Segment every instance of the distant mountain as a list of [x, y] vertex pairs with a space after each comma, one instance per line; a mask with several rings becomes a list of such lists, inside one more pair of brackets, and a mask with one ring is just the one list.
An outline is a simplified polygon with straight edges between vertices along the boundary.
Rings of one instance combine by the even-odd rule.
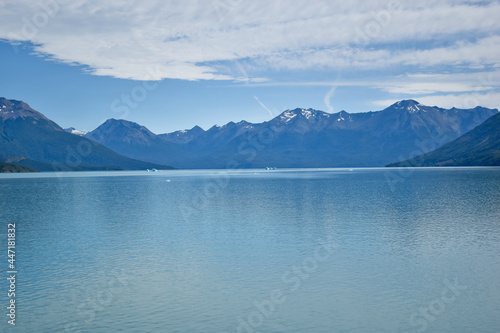
[[[424, 106], [413, 100], [399, 102], [379, 112], [374, 112], [350, 114], [344, 111], [332, 114], [310, 109], [287, 110], [269, 122], [255, 125], [247, 125], [249, 134], [237, 136], [227, 145], [205, 158], [205, 161], [215, 163], [219, 160], [235, 159], [242, 165], [261, 167], [267, 165], [283, 167], [319, 167], [382, 166], [400, 156], [410, 156], [411, 152], [421, 147], [421, 143], [426, 143], [425, 149], [432, 149], [454, 139], [499, 111], [480, 108], [469, 110], [446, 110], [434, 107]], [[272, 133], [273, 137], [268, 144], [257, 145], [255, 157], [251, 153], [241, 154], [242, 147], [249, 149], [248, 138], [258, 136], [260, 133]], [[198, 140], [204, 140], [203, 135]]]
[[420, 166], [500, 166], [500, 114], [496, 114], [485, 121], [470, 131], [466, 133], [457, 139], [429, 153], [420, 155], [405, 161], [394, 163], [387, 165], [391, 167]]
[[177, 165], [183, 163], [182, 159], [187, 156], [187, 152], [182, 152], [179, 146], [166, 140], [150, 131], [145, 127], [133, 122], [124, 120], [109, 119], [96, 129], [86, 134], [85, 137], [100, 143], [112, 150], [120, 154], [137, 159], [161, 164], [166, 161], [169, 161], [170, 165]]
[[76, 135], [83, 136], [87, 133], [86, 132], [76, 129], [73, 127], [69, 127], [71, 128], [66, 128], [64, 129], [65, 131]]
[[29, 168], [25, 166], [19, 165], [17, 164], [0, 162], [0, 173], [9, 173], [28, 172], [32, 172], [36, 171], [36, 170]]
[[94, 141], [67, 132], [55, 123], [33, 109], [27, 104], [21, 101], [0, 98], [0, 154], [4, 157], [0, 161], [5, 162], [15, 161], [15, 163], [23, 165], [42, 171], [77, 170], [118, 169], [139, 169], [154, 168], [161, 169], [170, 167], [132, 159], [120, 155]]
[[409, 156], [416, 150], [427, 152], [455, 139], [498, 112], [498, 110], [479, 107], [472, 109], [447, 109], [425, 106], [413, 100], [405, 100], [394, 104], [381, 111], [361, 113], [350, 113], [343, 111], [333, 114], [311, 109], [301, 109], [287, 110], [268, 122], [253, 124], [245, 121], [231, 122], [223, 126], [215, 126], [205, 131], [197, 126], [190, 130], [156, 135], [140, 125], [131, 123], [125, 126], [124, 121], [112, 120], [112, 123], [122, 122], [123, 126], [104, 124], [86, 136], [126, 156], [183, 168], [225, 168], [229, 163], [241, 167], [322, 167], [383, 166], [404, 156]]
[[172, 142], [173, 143], [184, 144], [189, 142], [197, 138], [197, 137], [205, 132], [201, 127], [197, 126], [196, 126], [189, 130], [181, 130], [170, 133], [157, 135], [166, 141]]

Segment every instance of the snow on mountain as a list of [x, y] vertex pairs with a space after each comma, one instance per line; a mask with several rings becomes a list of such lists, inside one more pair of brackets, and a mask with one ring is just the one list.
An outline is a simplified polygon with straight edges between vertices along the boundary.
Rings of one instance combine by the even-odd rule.
[[290, 122], [293, 118], [300, 119], [304, 119], [308, 120], [322, 117], [324, 118], [328, 118], [332, 115], [325, 112], [308, 108], [310, 109], [304, 109], [296, 108], [298, 109], [288, 110], [285, 111], [277, 117], [279, 119], [286, 123]]
[[416, 113], [422, 111], [422, 112], [426, 112], [428, 107], [423, 105], [416, 101], [411, 99], [409, 100], [403, 100], [393, 104], [388, 108], [392, 108], [398, 110], [403, 110], [408, 112], [409, 113]]
[[119, 169], [142, 170], [149, 168], [169, 168], [163, 165], [144, 162], [127, 158], [116, 153], [108, 148], [91, 141], [84, 137], [78, 137], [69, 133], [39, 112], [33, 109], [27, 104], [21, 101], [7, 99], [0, 96], [0, 108], [5, 111], [6, 117], [0, 112], [0, 155], [18, 158], [18, 163], [40, 171], [101, 170], [115, 170]]
[[66, 128], [64, 129], [65, 131], [76, 135], [83, 136], [86, 134], [87, 134], [87, 132], [76, 129], [73, 127], [69, 127], [71, 128]]
[[194, 139], [200, 135], [205, 132], [201, 127], [197, 126], [196, 126], [191, 129], [187, 130], [180, 130], [170, 133], [163, 134], [157, 135], [161, 138], [169, 142], [182, 144], [187, 143]]
[[308, 119], [316, 115], [310, 110], [305, 110], [303, 109], [301, 113], [303, 113], [301, 114], [307, 118], [305, 119]]
[[[27, 104], [22, 101], [16, 100], [11, 100], [1, 97], [0, 98], [0, 119], [14, 119], [21, 118], [25, 119], [28, 118], [32, 118], [36, 120], [49, 120], [44, 115], [39, 112], [34, 110]], [[54, 124], [56, 128], [59, 126]]]
[[[381, 166], [396, 160], [400, 156], [405, 156], [419, 148], [415, 143], [422, 142], [430, 142], [437, 147], [458, 137], [499, 111], [479, 107], [467, 110], [457, 109], [448, 110], [436, 107], [422, 105], [413, 100], [404, 100], [394, 104], [381, 111], [358, 113], [349, 113], [345, 111], [330, 114], [319, 110], [299, 108], [286, 110], [271, 120], [262, 123], [230, 122], [222, 126], [216, 124], [206, 131], [197, 126], [189, 130], [184, 130], [158, 135], [159, 141], [151, 134], [147, 142], [154, 142], [154, 145], [140, 145], [140, 137], [129, 132], [110, 141], [106, 135], [100, 136], [98, 142], [124, 155], [138, 159], [184, 168], [224, 168], [227, 162], [235, 160], [243, 167], [258, 167], [270, 165], [294, 167], [371, 166]], [[103, 126], [102, 132], [117, 132], [118, 128]]]
[[280, 117], [284, 122], [288, 122], [297, 116], [297, 114], [290, 110], [286, 110], [288, 111], [283, 112], [281, 116]]

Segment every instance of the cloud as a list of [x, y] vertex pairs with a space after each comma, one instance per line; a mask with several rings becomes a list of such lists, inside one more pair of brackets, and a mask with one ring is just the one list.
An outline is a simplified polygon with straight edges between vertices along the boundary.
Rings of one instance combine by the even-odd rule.
[[260, 105], [269, 113], [271, 117], [274, 117], [274, 115], [272, 111], [263, 103], [260, 100], [257, 96], [254, 96], [254, 98], [259, 104]]
[[431, 74], [422, 73], [408, 74], [395, 76], [385, 75], [363, 80], [337, 78], [333, 81], [283, 82], [274, 82], [254, 83], [248, 85], [255, 87], [302, 86], [332, 87], [324, 97], [324, 103], [330, 110], [330, 100], [338, 87], [346, 87], [368, 88], [391, 94], [394, 98], [371, 101], [372, 105], [386, 107], [402, 99], [413, 98], [426, 105], [436, 105], [447, 107], [471, 108], [477, 106], [482, 106], [494, 108], [500, 108], [500, 71], [490, 71], [459, 73]]
[[421, 95], [441, 93], [456, 93], [473, 92], [478, 93], [497, 89], [500, 84], [500, 72], [496, 71], [491, 71], [487, 72], [458, 73], [450, 74], [414, 74], [401, 76], [397, 78], [383, 82], [378, 83], [371, 83], [380, 89], [393, 94]]
[[[12, 41], [32, 42], [35, 51], [57, 61], [86, 65], [91, 74], [138, 80], [161, 79], [165, 78], [189, 80], [231, 80], [247, 82], [277, 79], [282, 72], [293, 73], [303, 71], [362, 71], [384, 70], [391, 71], [433, 69], [439, 66], [450, 66], [474, 70], [500, 66], [497, 55], [500, 48], [500, 2], [453, 0], [437, 2], [429, 0], [414, 2], [400, 0], [384, 1], [369, 1], [355, 0], [347, 2], [326, 0], [304, 1], [224, 0], [146, 1], [120, 0], [99, 1], [95, 0], [43, 0], [39, 2], [28, 0], [8, 0], [1, 3], [0, 18], [0, 38]], [[440, 87], [405, 86], [393, 86], [393, 92], [406, 89], [423, 92], [438, 91]], [[445, 88], [459, 90], [467, 87], [454, 86]]]
[[391, 85], [383, 87], [383, 90], [395, 94], [407, 94], [411, 95], [420, 94], [433, 94], [439, 92], [467, 92], [476, 90], [480, 91], [489, 90], [493, 88], [491, 87], [473, 86], [469, 84], [461, 83], [445, 82], [441, 83], [437, 82], [425, 82], [421, 83], [409, 83], [397, 85]]
[[431, 94], [439, 92], [461, 92], [484, 91], [495, 89], [500, 86], [500, 71], [491, 71], [459, 73], [435, 74], [430, 74], [420, 73], [391, 76], [390, 74], [378, 75], [374, 78], [360, 80], [343, 78], [342, 80], [339, 75], [335, 81], [316, 81], [296, 82], [292, 81], [280, 82], [273, 82], [253, 83], [248, 86], [262, 87], [269, 86], [325, 86], [348, 87], [371, 87], [395, 94]]
[[325, 94], [324, 99], [324, 103], [327, 108], [328, 112], [331, 113], [333, 112], [333, 108], [330, 102], [331, 99], [334, 95], [337, 88], [337, 86], [332, 86], [329, 91]]

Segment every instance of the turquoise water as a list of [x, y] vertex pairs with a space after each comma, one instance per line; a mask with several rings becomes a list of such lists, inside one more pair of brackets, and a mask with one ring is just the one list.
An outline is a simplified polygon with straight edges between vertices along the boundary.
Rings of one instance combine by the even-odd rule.
[[[0, 236], [2, 268], [0, 332], [421, 332], [499, 332], [500, 325], [500, 168], [430, 168], [426, 169], [356, 169], [201, 171], [47, 173], [33, 174], [0, 175]], [[16, 327], [7, 324], [7, 223], [16, 223], [16, 263], [18, 271], [16, 283]]]

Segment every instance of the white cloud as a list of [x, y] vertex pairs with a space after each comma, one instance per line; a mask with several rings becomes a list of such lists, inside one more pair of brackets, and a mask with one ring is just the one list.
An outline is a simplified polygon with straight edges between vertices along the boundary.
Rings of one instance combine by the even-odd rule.
[[434, 74], [419, 73], [400, 75], [393, 78], [389, 75], [379, 76], [375, 79], [353, 80], [337, 78], [337, 80], [331, 81], [287, 82], [274, 82], [254, 83], [249, 86], [271, 87], [276, 86], [323, 86], [332, 88], [325, 96], [325, 104], [329, 109], [329, 98], [333, 91], [340, 87], [361, 87], [379, 90], [394, 95], [394, 98], [373, 101], [372, 105], [385, 107], [403, 99], [413, 98], [426, 105], [438, 105], [442, 107], [448, 107], [471, 108], [477, 106], [483, 106], [493, 108], [500, 108], [500, 71], [484, 71], [480, 72]]
[[285, 82], [274, 82], [254, 83], [249, 86], [325, 86], [348, 87], [371, 87], [395, 94], [406, 94], [410, 95], [415, 94], [432, 94], [440, 92], [478, 92], [496, 89], [500, 86], [500, 71], [487, 71], [483, 72], [452, 73], [444, 74], [426, 74], [420, 73], [400, 75], [395, 77], [388, 75], [377, 75], [376, 79], [357, 80], [349, 79], [341, 79], [339, 75], [336, 80], [332, 81]]
[[[276, 71], [327, 70], [337, 69], [362, 71], [379, 69], [396, 70], [401, 67], [428, 68], [439, 66], [463, 66], [473, 70], [500, 66], [497, 57], [500, 47], [500, 3], [493, 1], [486, 5], [481, 1], [437, 1], [425, 0], [416, 2], [400, 0], [386, 1], [278, 0], [274, 1], [254, 0], [201, 0], [171, 1], [149, 0], [142, 1], [122, 0], [99, 1], [95, 0], [43, 0], [38, 3], [30, 0], [8, 0], [1, 3], [0, 20], [0, 39], [34, 42], [36, 51], [59, 61], [87, 65], [93, 74], [140, 80], [168, 78], [191, 80], [217, 80], [230, 79], [242, 81], [262, 80]], [[406, 89], [426, 93], [432, 91], [465, 91], [466, 86], [428, 87], [417, 86], [392, 86], [393, 92], [402, 92]], [[153, 76], [150, 68], [156, 69]]]
[[416, 100], [425, 105], [437, 105], [441, 107], [450, 108], [454, 107], [461, 108], [472, 108], [478, 106], [493, 108], [500, 108], [500, 71], [489, 71], [487, 72], [461, 73], [445, 74], [414, 74], [401, 76], [394, 80], [391, 80], [378, 85], [374, 84], [377, 88], [395, 95], [396, 97], [392, 99], [378, 100], [373, 102], [374, 105], [386, 107], [403, 98], [411, 98]]
[[439, 92], [467, 92], [476, 90], [483, 91], [492, 89], [492, 87], [473, 86], [469, 84], [464, 83], [442, 82], [424, 82], [422, 83], [411, 83], [396, 85], [390, 85], [383, 88], [385, 91], [395, 94], [413, 94], [411, 95], [420, 94], [418, 95], [427, 94], [433, 94]]
[[395, 79], [378, 83], [371, 83], [383, 90], [393, 94], [420, 95], [442, 93], [456, 93], [473, 92], [478, 93], [493, 90], [500, 86], [500, 72], [496, 71], [488, 72], [457, 73], [451, 74], [414, 74], [401, 76]]

